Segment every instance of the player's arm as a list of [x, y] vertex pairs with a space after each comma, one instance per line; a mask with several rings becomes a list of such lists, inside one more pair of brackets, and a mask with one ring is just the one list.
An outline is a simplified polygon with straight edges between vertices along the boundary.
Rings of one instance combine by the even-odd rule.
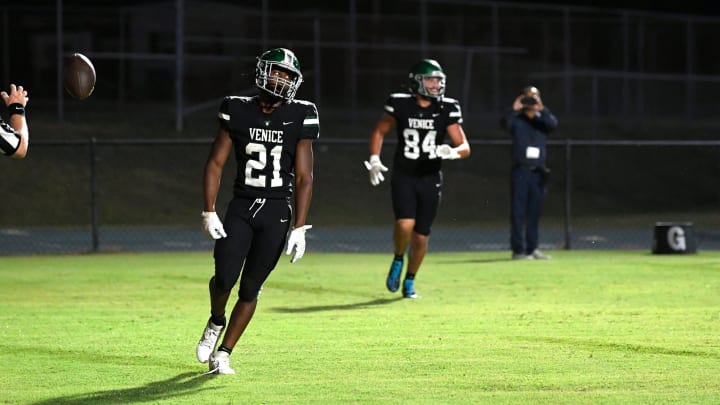
[[26, 157], [29, 141], [29, 131], [25, 115], [25, 107], [29, 99], [27, 93], [22, 86], [18, 86], [11, 84], [9, 94], [3, 90], [0, 94], [8, 109], [10, 115], [9, 124], [19, 138], [19, 142], [17, 148], [11, 157], [18, 159]]
[[293, 229], [288, 236], [286, 254], [292, 254], [291, 263], [295, 262], [303, 257], [306, 245], [305, 236], [306, 231], [313, 227], [306, 224], [307, 214], [309, 209], [313, 188], [313, 162], [312, 139], [301, 139], [296, 146], [295, 165], [295, 183], [296, 189], [295, 200], [296, 212]]
[[222, 223], [217, 214], [215, 208], [215, 204], [219, 189], [222, 172], [225, 163], [232, 147], [232, 142], [229, 133], [226, 129], [221, 128], [211, 148], [211, 151], [206, 163], [203, 181], [203, 207], [202, 218], [203, 228], [207, 235], [213, 239], [219, 239], [227, 236]]
[[447, 127], [447, 133], [452, 145], [449, 159], [463, 159], [469, 157], [471, 153], [470, 147], [463, 129], [462, 125], [458, 123], [454, 123]]
[[220, 183], [222, 172], [228, 156], [232, 148], [232, 141], [228, 131], [224, 129], [220, 129], [216, 137], [212, 146], [211, 151], [206, 163], [203, 183], [204, 211], [209, 212], [214, 212], [216, 199], [219, 191]]
[[381, 163], [380, 154], [385, 134], [390, 131], [395, 124], [395, 118], [391, 115], [385, 112], [376, 125], [371, 135], [369, 144], [370, 156], [369, 160], [364, 162], [364, 164], [369, 173], [369, 177], [370, 183], [374, 186], [379, 185], [384, 179], [383, 172], [387, 172], [388, 168]]
[[314, 159], [312, 145], [312, 139], [301, 139], [298, 143], [296, 148], [295, 165], [295, 182], [296, 190], [295, 199], [296, 213], [294, 221], [294, 228], [305, 226], [313, 191], [313, 163]]
[[451, 145], [445, 144], [439, 145], [436, 149], [436, 154], [442, 159], [448, 159], [450, 160], [467, 158], [470, 154], [470, 146], [467, 140], [462, 127], [460, 123], [452, 123], [447, 128], [447, 134], [450, 139]]
[[384, 113], [376, 125], [371, 135], [369, 147], [371, 156], [376, 155], [380, 155], [385, 134], [389, 132], [395, 124], [395, 119], [391, 114]]

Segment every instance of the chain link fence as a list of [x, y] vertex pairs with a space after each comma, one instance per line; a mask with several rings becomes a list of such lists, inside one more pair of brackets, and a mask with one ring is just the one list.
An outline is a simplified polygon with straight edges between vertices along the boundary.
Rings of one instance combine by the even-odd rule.
[[[108, 140], [39, 142], [33, 145], [33, 157], [20, 161], [1, 160], [0, 165], [8, 192], [4, 194], [0, 216], [0, 254], [211, 250], [213, 245], [201, 232], [199, 215], [202, 208], [202, 174], [211, 139]], [[720, 176], [720, 142], [646, 141], [552, 141], [549, 147], [549, 165], [552, 169], [541, 232], [541, 248], [548, 250], [565, 249], [650, 249], [655, 222], [694, 222], [699, 249], [720, 249], [720, 217], [716, 214], [720, 196], [717, 180]], [[337, 141], [330, 139], [315, 142], [315, 192], [308, 222], [315, 226], [309, 236], [308, 251], [355, 252], [385, 252], [391, 249], [392, 216], [389, 181], [372, 188], [362, 161], [366, 158], [367, 141], [363, 139]], [[431, 240], [431, 249], [438, 251], [509, 250], [509, 141], [472, 141], [473, 154], [468, 160], [444, 162], [444, 182], [441, 206]], [[217, 206], [221, 216], [230, 197], [235, 171], [232, 157], [226, 167]], [[383, 151], [383, 161], [390, 162], [394, 145], [388, 142]], [[637, 165], [638, 160], [652, 164]]]

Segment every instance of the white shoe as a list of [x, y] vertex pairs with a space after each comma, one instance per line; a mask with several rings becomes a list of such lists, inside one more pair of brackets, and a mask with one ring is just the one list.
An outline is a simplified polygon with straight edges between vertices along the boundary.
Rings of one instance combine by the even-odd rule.
[[215, 349], [216, 344], [221, 333], [224, 327], [213, 324], [209, 319], [202, 336], [196, 348], [196, 355], [199, 362], [203, 363], [208, 362], [208, 359]]
[[515, 253], [512, 255], [512, 259], [515, 260], [530, 260], [534, 259], [533, 255], [527, 255], [523, 253]]
[[230, 367], [229, 362], [229, 356], [226, 352], [222, 351], [218, 351], [211, 354], [209, 360], [209, 370], [207, 374], [219, 374], [228, 375], [235, 374], [235, 371]]
[[552, 258], [550, 255], [547, 255], [540, 251], [536, 249], [529, 255], [533, 258], [539, 260], [548, 260]]

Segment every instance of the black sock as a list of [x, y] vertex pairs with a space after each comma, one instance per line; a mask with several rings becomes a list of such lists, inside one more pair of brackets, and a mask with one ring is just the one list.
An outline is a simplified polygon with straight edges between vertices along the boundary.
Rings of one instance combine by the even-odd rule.
[[210, 320], [214, 325], [221, 326], [226, 326], [226, 318], [224, 314], [220, 316], [213, 315], [211, 314]]
[[229, 355], [231, 354], [233, 349], [227, 347], [223, 345], [221, 345], [218, 349], [218, 351], [222, 351], [227, 353]]
[[408, 280], [414, 280], [415, 276], [415, 274], [406, 273], [405, 279]]
[[402, 261], [404, 260], [404, 256], [403, 254], [397, 255], [397, 253], [394, 257], [394, 260], [398, 261]]

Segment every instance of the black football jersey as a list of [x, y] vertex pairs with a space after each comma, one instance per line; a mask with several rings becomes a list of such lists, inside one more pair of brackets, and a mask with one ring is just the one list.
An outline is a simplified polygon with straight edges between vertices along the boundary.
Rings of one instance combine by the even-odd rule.
[[441, 168], [441, 159], [436, 153], [436, 147], [444, 142], [448, 126], [455, 123], [462, 124], [462, 115], [461, 108], [457, 100], [445, 97], [439, 102], [433, 102], [429, 107], [423, 108], [416, 103], [415, 95], [407, 93], [394, 93], [389, 96], [384, 107], [386, 112], [395, 118], [398, 142], [394, 156], [393, 169], [408, 175], [421, 176], [438, 172]]
[[15, 153], [18, 148], [20, 144], [21, 139], [19, 134], [8, 124], [6, 124], [0, 117], [0, 152], [5, 155], [11, 155]]
[[286, 198], [292, 194], [296, 148], [298, 141], [302, 139], [317, 139], [319, 135], [319, 121], [317, 109], [314, 103], [300, 100], [294, 100], [283, 104], [270, 114], [264, 114], [259, 105], [258, 97], [231, 97], [225, 98], [220, 108], [218, 116], [221, 127], [228, 131], [233, 142], [237, 163], [237, 174], [233, 187], [235, 197], [264, 198]]

